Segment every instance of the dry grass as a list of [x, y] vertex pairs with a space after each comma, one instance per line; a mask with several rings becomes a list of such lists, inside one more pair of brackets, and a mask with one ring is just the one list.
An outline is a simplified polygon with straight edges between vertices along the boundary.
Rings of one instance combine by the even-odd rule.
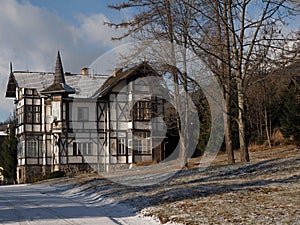
[[[198, 170], [200, 159], [190, 159], [190, 167], [178, 172], [173, 178], [161, 183], [144, 187], [130, 187], [114, 183], [97, 175], [83, 175], [72, 178], [66, 178], [55, 181], [63, 183], [73, 183], [72, 190], [82, 192], [93, 189], [99, 196], [110, 199], [117, 203], [126, 203], [143, 215], [158, 218], [162, 223], [173, 222], [184, 224], [300, 224], [300, 212], [299, 208], [300, 198], [300, 150], [295, 146], [278, 146], [270, 149], [256, 146], [250, 149], [250, 163], [240, 163], [239, 158], [239, 151], [235, 151], [236, 165], [227, 165], [227, 157], [225, 153], [218, 154], [213, 163], [204, 171]], [[129, 179], [124, 170], [120, 176]]]
[[218, 155], [213, 164], [219, 167], [213, 175], [208, 171], [200, 175], [186, 176], [186, 188], [190, 188], [193, 183], [194, 193], [202, 192], [202, 194], [195, 194], [195, 196], [190, 198], [174, 200], [170, 202], [165, 202], [157, 207], [151, 207], [143, 210], [144, 215], [158, 217], [162, 223], [171, 222], [177, 222], [183, 224], [300, 224], [300, 211], [299, 207], [300, 201], [300, 150], [295, 146], [282, 146], [269, 149], [257, 147], [250, 149], [251, 163], [236, 165], [232, 167], [238, 173], [232, 173], [233, 170], [226, 170], [226, 155], [222, 154]]

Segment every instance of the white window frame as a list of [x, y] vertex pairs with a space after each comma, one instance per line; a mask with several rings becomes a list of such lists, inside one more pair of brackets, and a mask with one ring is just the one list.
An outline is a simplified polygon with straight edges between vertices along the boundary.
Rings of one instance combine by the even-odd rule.
[[152, 152], [151, 137], [150, 133], [146, 132], [139, 132], [135, 134], [133, 140], [134, 138], [133, 145], [134, 145], [133, 148], [135, 152], [135, 154], [142, 154], [140, 155], [147, 154], [151, 154]]
[[27, 157], [38, 157], [38, 141], [36, 140], [28, 140], [27, 143]]
[[80, 155], [87, 156], [93, 155], [93, 143], [91, 142], [74, 142], [73, 145], [75, 144], [76, 145], [76, 149], [75, 153], [73, 148], [73, 155], [76, 156]]

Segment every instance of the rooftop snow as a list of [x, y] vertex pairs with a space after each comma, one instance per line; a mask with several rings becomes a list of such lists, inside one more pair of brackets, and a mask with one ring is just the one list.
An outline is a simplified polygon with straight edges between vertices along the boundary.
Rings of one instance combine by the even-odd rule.
[[[84, 75], [65, 75], [66, 84], [75, 89], [76, 93], [69, 96], [80, 98], [87, 98], [91, 97], [96, 94], [96, 93], [106, 80], [107, 80], [108, 76], [102, 76], [96, 75], [92, 76]], [[50, 86], [53, 82], [54, 77], [54, 73], [40, 72], [23, 72], [17, 71], [13, 73], [17, 83], [17, 87], [24, 88], [28, 88], [35, 89], [39, 92]]]

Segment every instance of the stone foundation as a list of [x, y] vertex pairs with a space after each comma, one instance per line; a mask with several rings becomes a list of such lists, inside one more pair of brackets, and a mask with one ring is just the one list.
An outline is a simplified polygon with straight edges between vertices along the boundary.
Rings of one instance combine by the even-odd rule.
[[130, 165], [131, 164], [109, 164], [103, 165], [105, 164], [98, 164], [100, 165], [94, 164], [96, 165], [91, 165], [91, 167], [92, 167], [94, 171], [102, 173], [100, 172], [108, 172], [121, 171], [127, 169], [129, 169]]
[[59, 169], [60, 171], [64, 171], [66, 174], [75, 175], [73, 174], [86, 173], [90, 173], [94, 171], [89, 164], [70, 164], [66, 165], [59, 165]]
[[17, 169], [17, 181], [19, 184], [26, 183], [31, 183], [35, 181], [35, 179], [44, 177], [43, 176], [43, 170], [42, 166], [36, 165], [28, 166], [29, 165], [25, 166], [18, 166]]
[[68, 175], [73, 175], [81, 173], [90, 173], [94, 171], [89, 165], [90, 164], [70, 164], [68, 165], [56, 165], [54, 168], [53, 165], [36, 165], [18, 166], [17, 169], [17, 180], [18, 184], [29, 183], [31, 183], [39, 180], [47, 176], [52, 172], [57, 171], [63, 171]]
[[19, 184], [26, 183], [31, 183], [39, 180], [48, 175], [52, 172], [57, 171], [63, 171], [67, 174], [66, 175], [70, 176], [82, 173], [104, 172], [108, 172], [121, 171], [125, 169], [129, 169], [130, 165], [131, 164], [108, 164], [110, 165], [96, 164], [92, 165], [86, 164], [69, 164], [67, 165], [54, 165], [56, 166], [50, 165], [36, 165], [18, 166], [17, 169], [17, 180]]

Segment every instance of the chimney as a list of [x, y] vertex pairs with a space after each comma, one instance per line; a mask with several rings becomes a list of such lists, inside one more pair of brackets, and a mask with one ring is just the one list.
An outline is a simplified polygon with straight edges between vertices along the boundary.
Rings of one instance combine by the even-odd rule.
[[112, 76], [116, 77], [118, 74], [122, 73], [123, 69], [124, 68], [115, 68], [114, 71], [114, 75]]
[[84, 75], [89, 75], [89, 68], [85, 67], [81, 69], [81, 74]]

